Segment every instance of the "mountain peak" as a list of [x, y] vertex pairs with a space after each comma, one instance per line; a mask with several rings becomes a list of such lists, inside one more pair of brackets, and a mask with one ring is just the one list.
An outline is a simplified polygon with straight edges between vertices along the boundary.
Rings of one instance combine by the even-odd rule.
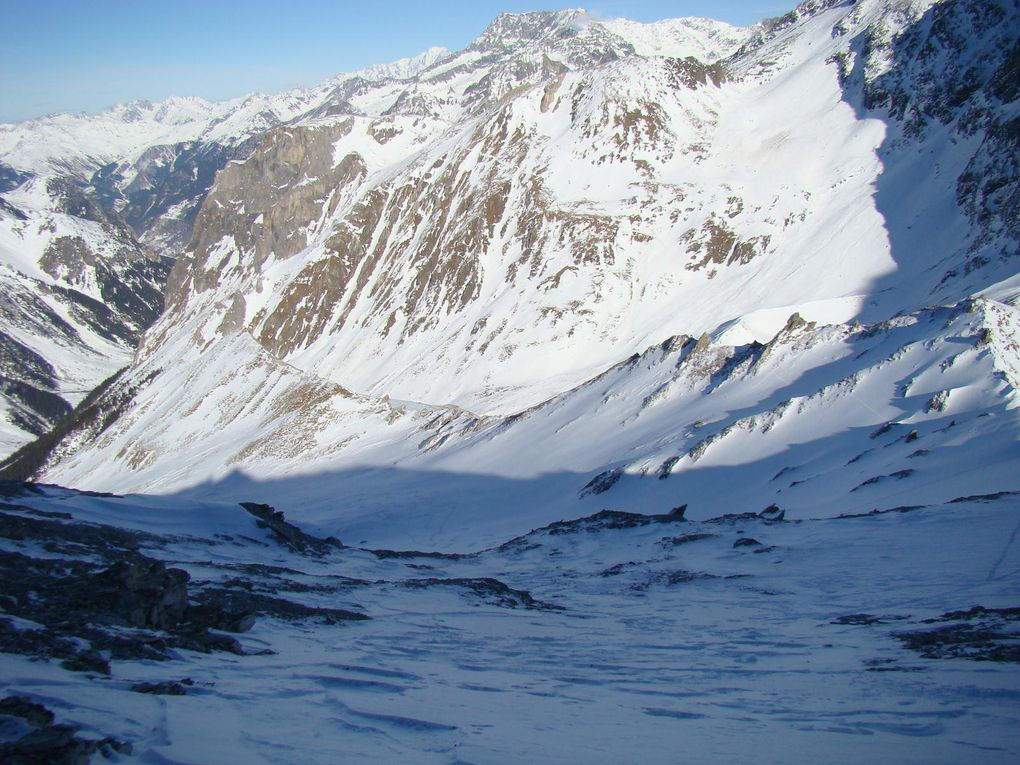
[[544, 11], [521, 13], [504, 13], [497, 16], [474, 42], [470, 48], [485, 50], [512, 50], [523, 45], [555, 39], [566, 39], [582, 33], [591, 27], [595, 20], [586, 10], [576, 8], [559, 11]]

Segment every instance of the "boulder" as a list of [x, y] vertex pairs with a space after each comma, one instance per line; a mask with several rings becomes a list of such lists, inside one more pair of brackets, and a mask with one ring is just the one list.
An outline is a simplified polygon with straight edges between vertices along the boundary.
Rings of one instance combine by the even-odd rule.
[[95, 575], [90, 593], [98, 611], [115, 614], [130, 626], [165, 630], [182, 622], [187, 606], [187, 583], [191, 577], [181, 569], [168, 568], [160, 561], [144, 558], [121, 560]]

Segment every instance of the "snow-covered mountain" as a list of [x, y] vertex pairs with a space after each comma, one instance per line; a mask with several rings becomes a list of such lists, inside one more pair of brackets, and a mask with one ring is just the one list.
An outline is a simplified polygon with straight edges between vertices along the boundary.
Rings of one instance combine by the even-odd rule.
[[219, 170], [232, 160], [247, 157], [266, 131], [331, 104], [334, 91], [353, 80], [383, 83], [398, 78], [409, 78], [448, 53], [436, 47], [419, 56], [339, 76], [315, 88], [272, 96], [256, 95], [216, 104], [196, 98], [171, 98], [159, 103], [137, 102], [121, 105], [95, 116], [64, 114], [0, 127], [0, 329], [0, 453], [5, 454], [48, 430], [93, 388], [129, 362], [141, 333], [161, 313], [163, 288], [173, 262], [190, 241], [196, 215]]
[[173, 262], [141, 245], [132, 229], [117, 216], [108, 214], [73, 178], [65, 176], [41, 176], [13, 171], [0, 199], [0, 402], [0, 452], [5, 453], [47, 431], [99, 382], [127, 363], [142, 331], [162, 310], [162, 288]]
[[[472, 45], [335, 78], [315, 89], [214, 105], [191, 100], [124, 106], [98, 118], [61, 116], [0, 133], [3, 152], [0, 245], [20, 319], [1, 328], [39, 358], [4, 340], [2, 375], [81, 403], [53, 429], [0, 464], [0, 477], [61, 485], [0, 483], [0, 759], [106, 756], [121, 762], [371, 762], [879, 762], [1016, 762], [1020, 545], [1020, 156], [1019, 0], [814, 0], [746, 30], [695, 18], [649, 24], [599, 20], [580, 10], [499, 16]], [[60, 320], [84, 338], [79, 317], [49, 301], [67, 282], [128, 329], [92, 355], [49, 339]], [[132, 313], [101, 291], [105, 271], [151, 296], [134, 269], [175, 259], [165, 292]], [[110, 372], [165, 296], [165, 312], [145, 330], [127, 368], [85, 395], [85, 379]], [[77, 235], [94, 255], [56, 243]]]
[[[350, 79], [328, 88], [321, 108], [259, 137], [250, 158], [224, 166], [196, 219], [194, 237], [169, 278], [166, 313], [149, 332], [131, 368], [79, 417], [36, 474], [74, 486], [127, 491], [226, 493], [245, 475], [292, 493], [290, 476], [315, 473], [358, 488], [363, 467], [395, 469], [412, 505], [430, 473], [524, 477], [552, 473], [530, 515], [508, 499], [494, 534], [574, 514], [570, 506], [607, 502], [633, 511], [692, 500], [692, 513], [711, 513], [709, 497], [750, 509], [778, 498], [808, 514], [903, 503], [916, 491], [938, 502], [967, 491], [1015, 489], [1015, 414], [1017, 190], [1011, 53], [1018, 37], [1015, 3], [969, 0], [937, 3], [812, 3], [746, 31], [698, 20], [642, 25], [596, 21], [581, 11], [500, 16], [466, 51], [442, 56], [406, 81]], [[986, 444], [949, 487], [939, 483], [962, 443]], [[380, 512], [370, 501], [327, 520], [344, 527]], [[883, 426], [892, 443], [911, 435], [907, 454], [890, 447], [867, 459]], [[469, 516], [474, 496], [442, 499]], [[304, 511], [319, 518], [317, 497], [307, 496]]]
[[[694, 19], [651, 25], [597, 21], [582, 11], [499, 16], [467, 50], [438, 56], [408, 80], [351, 77], [323, 87], [308, 114], [256, 137], [250, 157], [224, 166], [195, 219], [193, 238], [168, 280], [165, 315], [149, 330], [129, 370], [11, 468], [63, 484], [99, 489], [228, 495], [241, 486], [256, 499], [300, 501], [303, 516], [341, 532], [386, 539], [427, 494], [443, 507], [430, 542], [439, 547], [465, 540], [493, 539], [603, 503], [638, 512], [688, 503], [693, 518], [713, 514], [719, 504], [754, 511], [776, 500], [805, 517], [1017, 488], [1016, 352], [1017, 172], [1014, 140], [1016, 3], [1003, 0], [916, 1], [808, 2], [786, 16], [743, 30]], [[335, 492], [350, 492], [359, 500], [338, 511]]]

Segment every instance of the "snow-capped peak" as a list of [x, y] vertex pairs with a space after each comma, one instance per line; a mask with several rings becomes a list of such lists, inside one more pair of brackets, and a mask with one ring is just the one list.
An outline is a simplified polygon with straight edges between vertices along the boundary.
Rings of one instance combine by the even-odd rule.
[[595, 22], [594, 17], [583, 9], [570, 9], [561, 11], [541, 11], [522, 13], [503, 13], [496, 18], [471, 45], [471, 49], [495, 51], [511, 51], [523, 46], [558, 39], [567, 39], [588, 30]]

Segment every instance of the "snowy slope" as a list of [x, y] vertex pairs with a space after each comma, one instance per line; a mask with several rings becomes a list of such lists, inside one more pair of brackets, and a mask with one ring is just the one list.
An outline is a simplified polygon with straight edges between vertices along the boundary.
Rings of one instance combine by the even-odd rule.
[[[1020, 431], [1015, 393], [1020, 363], [1017, 307], [986, 300], [930, 310], [874, 325], [814, 325], [794, 317], [767, 343], [728, 344], [726, 339], [746, 330], [723, 326], [718, 339], [675, 337], [526, 412], [508, 417], [480, 418], [462, 410], [358, 396], [266, 358], [250, 335], [238, 334], [218, 345], [224, 363], [214, 366], [183, 342], [172, 351], [177, 363], [169, 370], [157, 356], [131, 372], [129, 407], [117, 399], [109, 405], [127, 412], [102, 434], [89, 427], [64, 442], [44, 475], [53, 482], [119, 491], [178, 492], [227, 500], [239, 494], [283, 507], [322, 532], [386, 545], [446, 549], [496, 542], [532, 527], [610, 507], [633, 512], [664, 512], [686, 503], [690, 518], [706, 518], [721, 511], [752, 512], [776, 502], [794, 518], [812, 518], [948, 500], [972, 494], [1019, 490]], [[173, 386], [172, 401], [161, 393]]]
[[[299, 138], [306, 156], [270, 183], [265, 168], [289, 160], [290, 141], [268, 140], [205, 207], [201, 234], [168, 291], [178, 317], [211, 310], [205, 291], [215, 281], [222, 312], [235, 292], [245, 300], [244, 326], [271, 352], [300, 368], [360, 392], [457, 405], [484, 414], [506, 414], [540, 402], [630, 354], [673, 334], [699, 334], [747, 313], [815, 301], [860, 299], [857, 314], [868, 321], [936, 302], [952, 302], [1013, 273], [1008, 232], [984, 244], [981, 225], [957, 204], [959, 180], [977, 147], [978, 135], [956, 137], [956, 126], [935, 124], [900, 149], [902, 126], [882, 111], [863, 109], [856, 75], [840, 81], [840, 56], [861, 43], [885, 8], [819, 10], [730, 62], [735, 78], [726, 82], [721, 69], [664, 58], [620, 57], [620, 41], [594, 33], [599, 27], [574, 14], [532, 18], [523, 30], [500, 20], [474, 46], [424, 73], [382, 116], [340, 117], [304, 126]], [[329, 141], [334, 165], [322, 168], [305, 147]], [[504, 83], [509, 64], [524, 55], [523, 82]], [[475, 118], [479, 94], [489, 97], [509, 91]], [[291, 223], [267, 219], [282, 199]], [[569, 32], [557, 63], [551, 58], [563, 27]], [[521, 35], [537, 38], [536, 49], [519, 54]], [[840, 23], [858, 31], [833, 37]], [[923, 197], [903, 193], [907, 187], [925, 188]], [[528, 63], [542, 55], [541, 70]]]
[[[149, 325], [161, 309], [159, 297], [170, 264], [191, 240], [199, 210], [219, 171], [232, 161], [248, 157], [272, 128], [302, 120], [313, 125], [341, 115], [383, 118], [355, 148], [373, 165], [397, 168], [459, 120], [488, 109], [515, 88], [543, 80], [553, 62], [534, 46], [533, 25], [516, 31], [522, 36], [511, 46], [504, 26], [514, 27], [514, 16], [498, 19], [472, 49], [456, 55], [437, 47], [411, 58], [338, 76], [314, 88], [267, 96], [258, 94], [217, 104], [190, 97], [124, 104], [97, 115], [56, 115], [16, 125], [0, 125], [0, 230], [3, 263], [10, 268], [5, 294], [34, 294], [33, 306], [16, 307], [25, 301], [10, 297], [3, 317], [4, 359], [2, 450], [5, 454], [49, 428], [93, 387], [126, 363], [140, 331]], [[635, 48], [582, 13], [538, 14], [538, 29], [579, 32], [565, 47], [552, 35], [543, 50], [565, 52], [571, 66], [597, 63], [609, 51], [614, 56], [632, 56]], [[732, 44], [741, 34], [725, 26], [702, 21], [692, 25], [690, 39], [707, 40], [717, 33]], [[666, 25], [647, 38], [677, 39], [678, 31]], [[113, 310], [115, 317], [81, 318], [82, 310], [103, 312], [103, 305]], [[17, 371], [27, 366], [43, 370], [31, 376]], [[404, 132], [408, 140], [390, 140], [391, 135]]]
[[665, 56], [683, 59], [689, 56], [709, 64], [727, 58], [736, 52], [753, 34], [753, 29], [734, 27], [712, 19], [686, 17], [688, 18], [668, 19], [646, 24], [620, 19], [600, 22], [601, 26], [618, 35], [632, 45], [636, 53], [641, 56]]
[[[0, 695], [44, 705], [82, 741], [117, 740], [117, 762], [244, 763], [336, 763], [338, 755], [360, 762], [647, 762], [818, 763], [1012, 763], [1019, 755], [1016, 593], [1018, 507], [1016, 495], [926, 506], [905, 512], [797, 523], [761, 517], [725, 517], [703, 522], [608, 513], [542, 528], [489, 549], [457, 556], [332, 547], [323, 554], [293, 550], [237, 505], [80, 495], [53, 487], [13, 496], [9, 485], [0, 515], [0, 564], [8, 594], [35, 588], [34, 598], [8, 599], [0, 616]], [[116, 614], [89, 614], [84, 595], [55, 610], [61, 594], [80, 592], [68, 571], [102, 582], [102, 572], [140, 555], [187, 573], [191, 603], [223, 604], [228, 615], [252, 614], [252, 628], [200, 634], [170, 620], [161, 630], [122, 624]], [[33, 730], [20, 717], [6, 716], [0, 745]]]
[[78, 184], [66, 177], [32, 177], [0, 197], [0, 342], [0, 453], [6, 454], [47, 430], [100, 382], [130, 361], [132, 350], [144, 328], [153, 321], [162, 309], [162, 287], [172, 262], [144, 248], [126, 225], [105, 213], [84, 194]]

